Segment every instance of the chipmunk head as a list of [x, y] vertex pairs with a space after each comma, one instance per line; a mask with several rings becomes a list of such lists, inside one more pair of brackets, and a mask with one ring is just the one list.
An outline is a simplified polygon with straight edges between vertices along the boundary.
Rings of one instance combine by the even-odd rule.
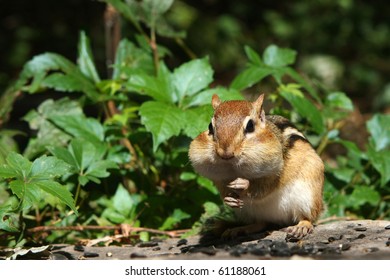
[[277, 135], [267, 126], [267, 122], [263, 106], [264, 95], [260, 95], [258, 99], [254, 102], [242, 101], [228, 101], [222, 102], [217, 95], [213, 95], [212, 100], [212, 105], [214, 109], [214, 114], [209, 125], [208, 130], [202, 133], [191, 142], [189, 154], [190, 159], [195, 169], [202, 175], [212, 179], [225, 178], [223, 179], [240, 177], [250, 179], [277, 173], [282, 167], [283, 162], [282, 147]]
[[209, 125], [209, 133], [213, 138], [217, 155], [222, 159], [228, 160], [240, 154], [243, 142], [248, 139], [255, 137], [256, 133], [265, 128], [265, 113], [263, 109], [263, 105], [264, 95], [262, 95], [253, 103], [245, 101], [230, 101], [222, 102], [217, 95], [213, 95], [212, 100], [212, 105], [214, 109], [214, 115]]

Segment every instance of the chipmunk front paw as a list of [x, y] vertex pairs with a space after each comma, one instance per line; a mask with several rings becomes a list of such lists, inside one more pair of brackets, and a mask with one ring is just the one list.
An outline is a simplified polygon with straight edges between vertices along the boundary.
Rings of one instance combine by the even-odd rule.
[[234, 190], [247, 190], [249, 187], [250, 181], [246, 179], [240, 178], [238, 178], [228, 184], [227, 187]]

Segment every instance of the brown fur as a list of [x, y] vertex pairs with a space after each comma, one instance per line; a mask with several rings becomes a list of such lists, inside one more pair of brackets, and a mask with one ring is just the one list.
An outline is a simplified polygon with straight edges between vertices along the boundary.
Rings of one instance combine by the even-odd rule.
[[[213, 96], [212, 104], [215, 111], [212, 119], [213, 133], [206, 131], [202, 133], [191, 142], [189, 153], [190, 159], [196, 171], [202, 175], [211, 179], [217, 187], [226, 204], [234, 208], [239, 219], [248, 225], [243, 227], [227, 230], [224, 235], [232, 237], [242, 232], [249, 233], [263, 229], [267, 224], [278, 224], [282, 226], [290, 226], [287, 231], [294, 236], [299, 238], [311, 232], [313, 228], [312, 224], [319, 216], [323, 208], [322, 197], [324, 177], [324, 169], [322, 161], [303, 135], [285, 118], [278, 116], [265, 116], [263, 108], [263, 94], [255, 102], [239, 101], [233, 101], [221, 102], [217, 96]], [[246, 132], [245, 128], [250, 119], [254, 124], [254, 132]]]

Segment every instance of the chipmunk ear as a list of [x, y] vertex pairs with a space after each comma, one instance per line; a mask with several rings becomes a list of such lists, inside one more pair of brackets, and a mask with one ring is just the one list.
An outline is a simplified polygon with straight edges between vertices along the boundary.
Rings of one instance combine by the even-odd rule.
[[264, 94], [261, 94], [258, 98], [253, 104], [256, 111], [257, 116], [259, 116], [260, 120], [260, 126], [261, 128], [265, 128], [266, 119], [265, 116], [265, 112], [263, 108]]
[[214, 109], [214, 110], [221, 104], [221, 100], [219, 98], [217, 94], [214, 94], [212, 97], [212, 103], [211, 101], [212, 106]]

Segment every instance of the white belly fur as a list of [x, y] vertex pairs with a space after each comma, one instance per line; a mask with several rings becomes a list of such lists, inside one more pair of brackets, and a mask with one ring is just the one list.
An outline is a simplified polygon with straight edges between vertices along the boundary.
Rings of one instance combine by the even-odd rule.
[[313, 204], [313, 195], [311, 191], [311, 187], [305, 182], [298, 180], [293, 183], [280, 189], [275, 191], [263, 199], [260, 200], [255, 198], [244, 198], [244, 205], [242, 209], [235, 209], [238, 219], [246, 224], [259, 223], [265, 222], [285, 226], [295, 224], [304, 217], [309, 218], [311, 217], [311, 211]]

